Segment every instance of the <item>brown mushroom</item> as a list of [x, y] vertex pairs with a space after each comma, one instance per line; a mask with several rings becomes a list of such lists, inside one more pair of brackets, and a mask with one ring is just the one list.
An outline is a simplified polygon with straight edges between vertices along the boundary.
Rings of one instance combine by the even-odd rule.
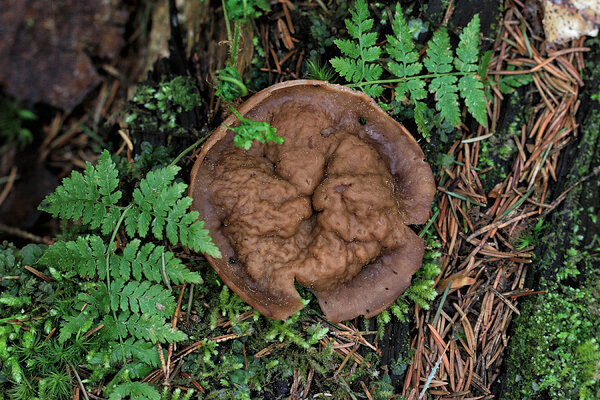
[[326, 317], [332, 321], [346, 320], [361, 315], [372, 317], [387, 308], [410, 284], [411, 277], [421, 264], [425, 243], [406, 225], [426, 223], [435, 188], [432, 173], [418, 144], [405, 128], [390, 117], [368, 95], [341, 86], [319, 81], [297, 80], [274, 85], [256, 94], [239, 107], [239, 112], [248, 119], [269, 122], [286, 141], [281, 145], [254, 143], [248, 151], [233, 146], [234, 133], [226, 127], [237, 124], [236, 116], [228, 117], [203, 146], [191, 174], [190, 196], [194, 199], [192, 208], [198, 211], [223, 255], [221, 259], [208, 258], [210, 263], [227, 285], [247, 302], [266, 316], [283, 320], [303, 307], [295, 282], [308, 287], [314, 292]]

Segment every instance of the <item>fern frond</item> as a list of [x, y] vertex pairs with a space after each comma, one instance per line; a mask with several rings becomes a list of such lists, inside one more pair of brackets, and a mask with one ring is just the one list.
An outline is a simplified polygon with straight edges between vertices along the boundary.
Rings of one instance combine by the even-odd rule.
[[171, 166], [150, 172], [140, 182], [140, 186], [134, 190], [132, 207], [127, 212], [124, 223], [127, 234], [132, 237], [137, 234], [144, 239], [150, 230], [156, 239], [162, 240], [164, 236], [174, 245], [179, 242], [193, 250], [202, 252], [216, 258], [221, 256], [218, 248], [211, 240], [208, 230], [204, 229], [204, 222], [197, 220], [199, 214], [195, 211], [188, 211], [193, 199], [184, 195], [188, 186], [183, 183], [174, 183], [173, 181], [180, 168], [176, 166]]
[[122, 337], [127, 337], [130, 335], [138, 339], [153, 342], [176, 342], [188, 339], [187, 335], [183, 332], [171, 327], [171, 324], [166, 323], [165, 319], [157, 315], [146, 315], [132, 314], [128, 312], [123, 312], [118, 315], [116, 322], [110, 315], [105, 315], [104, 320], [105, 328], [106, 332], [111, 334], [113, 338]]
[[434, 33], [427, 50], [427, 56], [423, 61], [428, 71], [432, 74], [437, 74], [442, 75], [432, 79], [429, 85], [429, 91], [435, 95], [436, 103], [436, 108], [440, 113], [443, 119], [447, 120], [453, 127], [460, 123], [460, 110], [458, 102], [458, 89], [456, 85], [458, 78], [453, 75], [446, 75], [453, 70], [452, 62], [453, 57], [450, 45], [448, 33], [444, 28]]
[[119, 305], [122, 311], [126, 312], [130, 310], [133, 313], [142, 313], [146, 315], [165, 317], [171, 314], [175, 307], [175, 301], [170, 291], [164, 288], [160, 285], [154, 284], [148, 281], [131, 281], [125, 284], [120, 280], [113, 282], [114, 286], [112, 292], [119, 292]]
[[428, 71], [432, 74], [445, 74], [452, 71], [452, 65], [453, 57], [450, 45], [449, 37], [447, 32], [444, 28], [435, 32], [432, 38], [428, 43], [427, 55], [423, 62]]
[[59, 337], [59, 342], [62, 343], [66, 342], [72, 335], [77, 335], [90, 329], [97, 314], [90, 310], [85, 310], [74, 316], [64, 316], [66, 323], [62, 325]]
[[[400, 7], [397, 6], [392, 25], [393, 35], [387, 35], [388, 43], [386, 49], [391, 58], [387, 65], [391, 73], [401, 79], [417, 76], [422, 70], [422, 65], [419, 61], [419, 55], [415, 48], [408, 25]], [[399, 83], [395, 90], [396, 100], [401, 101], [408, 93], [413, 101], [424, 99], [428, 93], [424, 90], [425, 82], [420, 79], [413, 79], [411, 80], [404, 80]]]
[[131, 337], [121, 342], [110, 342], [108, 345], [108, 356], [111, 364], [122, 362], [123, 357], [136, 359], [146, 364], [156, 367], [160, 367], [160, 359], [155, 344], [142, 340], [134, 340], [136, 339]]
[[50, 267], [59, 267], [65, 274], [65, 276], [70, 277], [77, 274], [83, 277], [93, 278], [97, 276], [105, 277], [106, 271], [106, 265], [105, 256], [107, 250], [103, 240], [98, 236], [93, 235], [80, 237], [75, 241], [60, 241], [50, 246], [39, 260], [40, 264]]
[[458, 86], [461, 96], [464, 100], [468, 111], [481, 125], [486, 126], [487, 120], [486, 100], [483, 83], [480, 76], [475, 75], [479, 68], [478, 61], [479, 50], [478, 46], [480, 27], [479, 15], [477, 13], [460, 35], [460, 41], [456, 51], [456, 56], [454, 63], [458, 71], [463, 72], [472, 72], [472, 74], [465, 74], [459, 79]]
[[435, 78], [430, 82], [429, 87], [430, 92], [435, 93], [436, 104], [436, 108], [444, 119], [448, 121], [453, 126], [460, 124], [460, 111], [457, 93], [458, 89], [456, 85], [457, 77], [452, 75], [444, 75]]
[[456, 51], [457, 56], [454, 61], [457, 70], [461, 72], [477, 72], [478, 64], [477, 65], [479, 51], [478, 46], [480, 27], [480, 21], [479, 16], [477, 13], [465, 28], [461, 34], [459, 35], [460, 41]]
[[104, 150], [100, 156], [98, 164], [94, 168], [88, 161], [83, 174], [77, 171], [73, 172], [71, 177], [63, 179], [61, 186], [57, 187], [56, 191], [46, 197], [40, 209], [49, 212], [52, 216], [64, 219], [78, 220], [94, 229], [101, 228], [103, 234], [108, 234], [113, 230], [120, 215], [120, 208], [116, 206], [122, 195], [121, 191], [117, 190], [119, 181], [116, 166], [111, 160], [109, 152]]
[[136, 280], [141, 281], [142, 275], [148, 280], [159, 283], [163, 281], [163, 270], [170, 282], [177, 284], [186, 282], [199, 284], [203, 282], [202, 277], [198, 273], [190, 271], [183, 264], [180, 259], [176, 258], [172, 252], [168, 251], [162, 246], [157, 246], [151, 243], [147, 243], [140, 247], [141, 241], [138, 239], [132, 239], [123, 250], [122, 256], [115, 256], [113, 262], [118, 265], [111, 267], [114, 270], [118, 270], [121, 278], [127, 280], [132, 276]]
[[120, 384], [114, 388], [108, 400], [121, 400], [129, 398], [132, 399], [157, 400], [161, 399], [160, 393], [151, 385], [149, 383], [141, 382], [133, 382], [129, 381]]
[[109, 152], [105, 150], [101, 155], [95, 168], [88, 163], [83, 174], [76, 171], [59, 186], [54, 193], [47, 196], [41, 208], [56, 217], [80, 221], [93, 229], [101, 228], [102, 235], [107, 235], [113, 231], [122, 213], [126, 211], [125, 228], [127, 233], [131, 238], [137, 234], [144, 239], [151, 229], [153, 236], [160, 240], [165, 236], [174, 245], [179, 242], [193, 250], [202, 252], [216, 258], [220, 257], [219, 249], [213, 243], [202, 221], [197, 221], [199, 215], [196, 211], [188, 212], [193, 199], [184, 195], [188, 186], [180, 182], [173, 182], [180, 168], [172, 166], [149, 172], [134, 191], [132, 204], [127, 208], [117, 204], [123, 193], [117, 189], [119, 182], [118, 173], [115, 163], [111, 160]]
[[459, 80], [458, 85], [461, 96], [464, 100], [467, 109], [480, 124], [485, 127], [487, 123], [487, 118], [486, 98], [483, 84], [478, 76], [471, 74], [462, 76]]
[[[378, 80], [383, 72], [383, 68], [375, 62], [380, 58], [382, 49], [376, 45], [377, 36], [377, 32], [368, 32], [372, 29], [374, 21], [370, 16], [368, 5], [365, 0], [357, 0], [355, 3], [355, 10], [350, 10], [351, 18], [344, 21], [349, 34], [354, 40], [342, 39], [337, 39], [333, 41], [345, 57], [336, 57], [330, 60], [331, 64], [336, 71], [349, 82], [356, 83]], [[361, 87], [364, 92], [374, 97], [380, 96], [384, 88], [377, 84], [373, 84]]]

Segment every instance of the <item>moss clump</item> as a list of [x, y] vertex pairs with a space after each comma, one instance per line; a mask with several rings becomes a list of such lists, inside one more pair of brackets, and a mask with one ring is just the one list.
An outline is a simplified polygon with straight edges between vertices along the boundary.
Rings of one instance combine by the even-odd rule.
[[[600, 325], [600, 313], [591, 311], [596, 300], [594, 294], [598, 289], [598, 280], [600, 276], [597, 271], [590, 274], [580, 289], [565, 284], [560, 286], [557, 282], [545, 282], [545, 286], [549, 292], [539, 296], [536, 300], [527, 302], [521, 312], [522, 317], [516, 320], [517, 327], [512, 340], [509, 361], [513, 366], [507, 385], [511, 390], [504, 399], [536, 399], [549, 397], [555, 399], [597, 399], [599, 386], [600, 336], [598, 329]], [[591, 258], [588, 252], [581, 254], [583, 264], [590, 263]]]

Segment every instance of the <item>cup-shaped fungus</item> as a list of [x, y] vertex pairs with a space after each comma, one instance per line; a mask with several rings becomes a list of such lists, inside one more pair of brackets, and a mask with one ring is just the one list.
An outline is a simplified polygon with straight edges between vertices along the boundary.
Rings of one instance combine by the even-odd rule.
[[411, 275], [421, 266], [425, 243], [406, 225], [426, 223], [435, 189], [432, 173], [418, 144], [405, 128], [390, 117], [368, 95], [341, 86], [319, 81], [297, 80], [274, 85], [256, 94], [239, 107], [239, 113], [250, 120], [269, 122], [285, 140], [283, 144], [254, 142], [249, 151], [233, 146], [234, 133], [226, 126], [235, 126], [238, 121], [234, 115], [227, 118], [202, 147], [191, 174], [190, 195], [193, 199], [192, 208], [198, 211], [223, 255], [221, 259], [207, 259], [226, 284], [248, 303], [266, 316], [283, 320], [303, 307], [295, 282], [310, 288], [315, 294], [326, 317], [335, 322], [361, 316], [372, 317], [387, 308], [410, 284]]

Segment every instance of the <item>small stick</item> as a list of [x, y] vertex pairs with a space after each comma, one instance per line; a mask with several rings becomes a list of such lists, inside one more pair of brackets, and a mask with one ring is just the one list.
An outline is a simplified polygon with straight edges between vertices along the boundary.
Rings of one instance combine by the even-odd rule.
[[89, 400], [89, 398], [82, 381], [76, 369], [70, 364], [67, 364], [74, 373], [78, 382], [80, 388], [86, 400]]
[[41, 279], [42, 279], [48, 282], [52, 282], [56, 279], [49, 277], [36, 269], [30, 266], [27, 265], [23, 267], [28, 271], [32, 273]]
[[19, 228], [13, 227], [0, 223], [0, 231], [6, 232], [10, 235], [22, 238], [28, 240], [32, 242], [41, 243], [45, 244], [50, 245], [54, 243], [54, 241], [32, 234]]
[[189, 295], [189, 296], [186, 313], [186, 323], [189, 323], [191, 312], [192, 305], [193, 301], [193, 297], [195, 285], [193, 284], [192, 283], [190, 288]]
[[8, 177], [8, 180], [1, 193], [0, 194], [0, 205], [3, 203], [11, 190], [17, 177], [17, 167], [13, 166], [10, 171], [10, 173]]

